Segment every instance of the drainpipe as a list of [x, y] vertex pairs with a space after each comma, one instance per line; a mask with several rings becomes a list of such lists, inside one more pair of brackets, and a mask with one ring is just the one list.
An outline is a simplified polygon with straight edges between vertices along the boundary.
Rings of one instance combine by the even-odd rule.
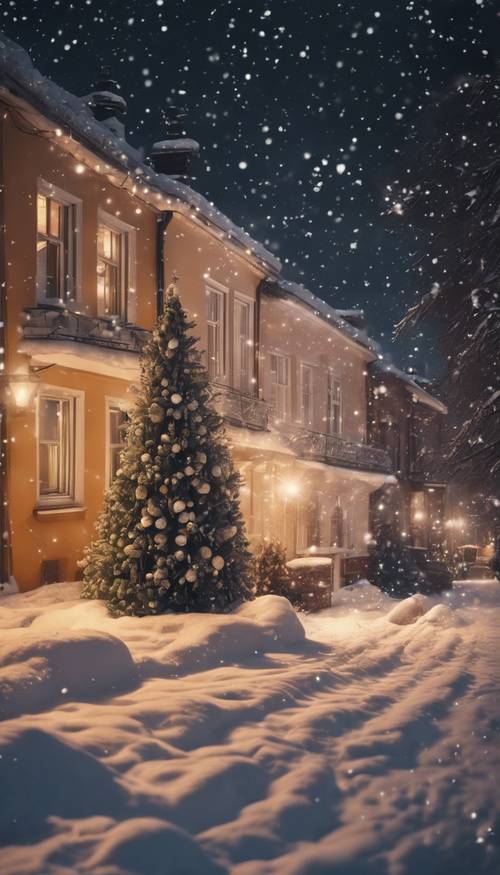
[[157, 303], [156, 310], [157, 319], [163, 313], [165, 290], [165, 252], [164, 254], [166, 230], [173, 217], [173, 211], [162, 211], [157, 220], [156, 260], [157, 278]]
[[8, 472], [9, 445], [8, 441], [6, 391], [5, 377], [6, 371], [6, 271], [5, 238], [4, 191], [5, 186], [3, 121], [0, 125], [0, 281], [0, 585], [10, 583], [12, 576], [11, 532], [9, 512]]

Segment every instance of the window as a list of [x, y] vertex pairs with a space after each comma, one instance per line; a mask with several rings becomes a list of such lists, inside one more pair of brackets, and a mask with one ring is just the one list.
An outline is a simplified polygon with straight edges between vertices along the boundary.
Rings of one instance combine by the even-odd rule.
[[37, 300], [43, 303], [59, 304], [75, 301], [77, 297], [78, 230], [79, 220], [79, 202], [52, 186], [40, 180], [38, 185], [37, 202], [37, 271], [36, 278]]
[[279, 419], [287, 419], [289, 410], [289, 360], [286, 356], [273, 352], [270, 356], [270, 400], [274, 410], [274, 415]]
[[233, 386], [243, 392], [250, 393], [252, 388], [253, 374], [253, 302], [235, 295], [234, 304], [234, 367]]
[[107, 424], [108, 431], [106, 481], [108, 487], [110, 486], [115, 476], [120, 464], [120, 455], [125, 443], [125, 427], [128, 421], [128, 416], [126, 410], [121, 406], [119, 402], [108, 402], [107, 409], [107, 415], [108, 419]]
[[332, 513], [330, 523], [330, 536], [331, 546], [340, 548], [344, 547], [345, 535], [344, 513], [338, 501], [337, 504]]
[[127, 320], [127, 294], [129, 282], [128, 271], [129, 266], [128, 233], [101, 223], [98, 227], [97, 247], [98, 251], [97, 274], [99, 309], [101, 315], [115, 316]]
[[306, 426], [311, 427], [313, 422], [313, 376], [314, 372], [311, 366], [301, 363], [300, 368], [300, 381], [301, 403], [301, 422]]
[[207, 293], [208, 315], [207, 313], [208, 329], [207, 346], [208, 368], [209, 377], [213, 380], [223, 379], [226, 374], [226, 293], [217, 289], [209, 287]]
[[332, 371], [328, 371], [327, 381], [327, 433], [330, 435], [340, 435], [341, 431], [341, 404], [342, 400], [341, 389], [341, 381]]
[[82, 430], [82, 405], [83, 393], [73, 393], [48, 390], [40, 393], [38, 401], [38, 495], [39, 505], [62, 506], [75, 503], [82, 497], [83, 467], [81, 460], [83, 447]]

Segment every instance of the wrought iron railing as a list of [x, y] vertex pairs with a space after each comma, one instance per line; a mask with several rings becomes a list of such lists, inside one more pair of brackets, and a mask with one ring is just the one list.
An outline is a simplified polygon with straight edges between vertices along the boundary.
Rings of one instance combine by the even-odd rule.
[[270, 409], [269, 405], [257, 397], [246, 394], [222, 384], [214, 383], [216, 403], [221, 414], [228, 423], [232, 425], [258, 430], [267, 430], [268, 426]]
[[148, 331], [131, 324], [124, 323], [112, 318], [90, 316], [59, 307], [37, 307], [24, 310], [23, 337], [28, 340], [69, 341], [95, 345], [102, 347], [140, 353], [151, 334]]
[[280, 425], [279, 429], [288, 446], [302, 458], [308, 458], [352, 469], [373, 471], [383, 473], [392, 473], [393, 467], [389, 454], [385, 450], [360, 442], [349, 441], [340, 437], [326, 434], [305, 429], [300, 426], [293, 428]]

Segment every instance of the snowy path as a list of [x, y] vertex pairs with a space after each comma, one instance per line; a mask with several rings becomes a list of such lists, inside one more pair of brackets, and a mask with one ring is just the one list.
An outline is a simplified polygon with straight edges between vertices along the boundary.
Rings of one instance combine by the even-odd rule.
[[223, 875], [328, 875], [435, 875], [500, 872], [500, 770], [499, 723], [500, 583], [480, 583], [460, 586], [442, 604], [423, 599], [425, 613], [410, 625], [396, 625], [386, 615], [395, 604], [367, 586], [343, 595], [344, 603], [319, 615], [302, 618], [308, 639], [285, 601], [269, 597], [255, 601], [231, 617], [171, 617], [112, 621], [99, 603], [80, 603], [75, 585], [60, 585], [0, 602], [0, 714], [0, 784], [2, 791], [0, 870], [7, 875], [93, 873], [100, 875]]

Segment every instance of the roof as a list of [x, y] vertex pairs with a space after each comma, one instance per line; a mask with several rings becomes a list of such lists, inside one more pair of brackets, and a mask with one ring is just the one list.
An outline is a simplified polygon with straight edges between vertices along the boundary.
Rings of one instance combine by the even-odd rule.
[[[262, 245], [254, 240], [204, 197], [185, 184], [164, 174], [159, 174], [143, 162], [141, 153], [124, 140], [114, 135], [106, 125], [96, 120], [87, 104], [88, 99], [75, 96], [44, 76], [34, 67], [28, 54], [23, 48], [0, 33], [0, 88], [23, 100], [49, 120], [70, 131], [73, 138], [117, 168], [132, 176], [137, 184], [147, 186], [190, 208], [196, 217], [204, 219], [226, 235], [229, 241], [236, 244], [276, 274], [282, 269], [279, 260]], [[158, 209], [158, 204], [151, 204]]]
[[326, 322], [339, 330], [357, 344], [370, 352], [377, 357], [381, 355], [381, 349], [378, 343], [368, 336], [366, 332], [352, 324], [342, 317], [341, 312], [333, 308], [301, 284], [286, 280], [281, 277], [268, 277], [262, 284], [263, 292], [283, 297], [290, 297], [305, 305]]
[[407, 391], [409, 391], [415, 399], [444, 415], [448, 413], [448, 409], [445, 404], [420, 385], [415, 377], [398, 368], [389, 359], [379, 359], [375, 362], [371, 363], [371, 370], [381, 375], [389, 374], [397, 380], [403, 383]]

